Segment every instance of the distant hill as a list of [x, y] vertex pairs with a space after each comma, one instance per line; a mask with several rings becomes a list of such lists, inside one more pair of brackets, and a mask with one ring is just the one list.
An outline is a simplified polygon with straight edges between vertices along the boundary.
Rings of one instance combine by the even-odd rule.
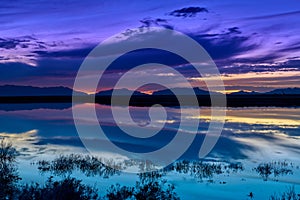
[[[7, 97], [30, 96], [32, 97], [37, 96], [63, 96], [61, 97], [68, 96], [72, 96], [73, 92], [71, 88], [61, 86], [57, 87], [43, 87], [23, 86], [9, 85], [0, 86], [0, 97]], [[300, 88], [284, 88], [280, 89], [276, 89], [268, 92], [262, 93], [257, 92], [253, 91], [248, 92], [248, 91], [241, 90], [237, 92], [230, 93], [229, 96], [234, 95], [286, 95], [300, 95]], [[124, 89], [115, 89], [116, 94], [123, 96], [133, 93], [134, 96], [151, 96], [147, 94], [137, 91], [131, 91], [127, 89], [123, 88]], [[166, 90], [161, 90], [153, 92], [153, 96], [166, 95], [173, 95], [171, 89], [164, 89]], [[188, 88], [173, 88], [176, 94], [183, 95], [190, 95]], [[196, 95], [202, 96], [201, 95], [205, 96], [210, 95], [209, 91], [203, 90], [199, 88], [195, 87], [193, 89]], [[109, 90], [101, 91], [95, 94], [97, 96], [112, 96], [113, 89]], [[82, 92], [75, 91], [76, 96], [87, 96], [87, 94]], [[214, 92], [211, 94], [219, 94], [221, 93]]]
[[230, 93], [230, 95], [254, 95], [261, 94], [261, 93], [253, 91], [248, 92], [248, 91], [241, 90], [237, 92]]
[[278, 94], [282, 95], [284, 94], [293, 95], [291, 94], [297, 95], [295, 94], [300, 95], [300, 88], [284, 88], [282, 89], [276, 89], [269, 92], [264, 93], [267, 94]]
[[[72, 96], [73, 90], [67, 87], [61, 87], [63, 86], [55, 87], [41, 87], [25, 86], [7, 85], [3, 85], [5, 86], [0, 86], [0, 96], [5, 97], [3, 96], [9, 97], [28, 96]], [[88, 94], [86, 94], [82, 92], [77, 92], [76, 90], [75, 94], [78, 96], [84, 96]]]
[[[190, 95], [190, 93], [188, 89], [186, 88], [174, 88], [172, 89], [173, 91], [174, 90], [176, 94], [183, 95]], [[173, 95], [172, 91], [171, 91], [171, 89], [166, 89], [164, 90], [156, 91], [151, 95]], [[201, 88], [194, 87], [196, 88], [193, 88], [195, 94], [198, 95], [210, 95], [210, 93], [208, 91], [200, 89]], [[215, 92], [214, 92], [211, 94], [220, 94]]]
[[258, 94], [267, 95], [285, 95], [283, 94], [292, 95], [300, 95], [300, 88], [284, 88], [280, 89], [275, 89], [271, 91], [263, 93], [261, 93], [253, 91], [248, 92], [248, 91], [241, 90], [237, 92], [230, 93], [229, 95], [260, 95]]
[[34, 102], [36, 103], [25, 104], [20, 103], [16, 104], [4, 103], [0, 103], [0, 110], [7, 111], [27, 110], [44, 109], [48, 109], [61, 110], [68, 109], [72, 107], [72, 103], [38, 103]]
[[[45, 88], [26, 86], [18, 86], [6, 85], [4, 86], [0, 86], [0, 110], [26, 109], [47, 108], [56, 108], [55, 104], [60, 103], [59, 108], [64, 109], [72, 105], [74, 99], [72, 96], [73, 90], [65, 87], [45, 87]], [[300, 88], [287, 88], [285, 89], [278, 89], [265, 93], [260, 93], [257, 95], [249, 95], [252, 94], [256, 94], [256, 92], [247, 92], [243, 91], [237, 92], [238, 95], [231, 94], [227, 95], [227, 106], [232, 107], [257, 106], [300, 106]], [[118, 89], [117, 91], [120, 101], [113, 105], [127, 106], [129, 102], [123, 101], [127, 99], [126, 95], [133, 94], [133, 98], [130, 98], [129, 106], [152, 106], [155, 104], [160, 104], [164, 106], [178, 106], [180, 105], [176, 96], [174, 96], [170, 89], [163, 90], [154, 92], [152, 96], [141, 92], [135, 91], [135, 92], [125, 89]], [[78, 98], [75, 98], [75, 102], [80, 103], [97, 103], [107, 105], [111, 105], [111, 95], [114, 90], [107, 90], [96, 93], [96, 99], [93, 99], [94, 96], [79, 92], [75, 92]], [[211, 106], [210, 92], [198, 88], [194, 88], [194, 91], [197, 95], [198, 102], [199, 106]], [[190, 95], [185, 88], [174, 88], [176, 95]], [[184, 105], [190, 106], [192, 101], [185, 101]], [[223, 106], [223, 104], [217, 104], [217, 106]], [[214, 96], [220, 93], [213, 93]], [[26, 107], [22, 105], [26, 103]]]
[[[115, 89], [116, 94], [122, 96], [127, 96], [128, 94], [132, 94], [132, 92], [135, 97], [137, 94], [137, 96], [146, 95], [146, 96], [149, 95], [138, 91], [131, 91], [127, 89], [123, 88], [124, 89]], [[96, 92], [96, 96], [111, 96], [113, 91], [115, 90], [111, 89], [109, 90], [107, 90], [101, 91], [97, 93]]]

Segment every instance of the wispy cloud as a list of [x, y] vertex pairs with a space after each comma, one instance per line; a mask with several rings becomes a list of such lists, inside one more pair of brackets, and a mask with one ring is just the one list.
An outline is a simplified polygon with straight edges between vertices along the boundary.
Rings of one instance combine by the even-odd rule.
[[300, 12], [300, 10], [298, 10], [296, 11], [287, 12], [272, 14], [268, 15], [264, 15], [249, 17], [245, 18], [245, 20], [264, 20], [276, 18], [288, 17], [293, 16], [299, 16]]

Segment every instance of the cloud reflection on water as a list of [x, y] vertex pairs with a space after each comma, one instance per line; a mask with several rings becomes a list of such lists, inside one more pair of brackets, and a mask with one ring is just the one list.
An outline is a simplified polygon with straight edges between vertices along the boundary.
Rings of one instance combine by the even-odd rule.
[[[279, 108], [271, 107], [257, 108], [254, 107], [250, 108], [229, 108], [227, 111], [226, 123], [221, 137], [217, 145], [209, 156], [218, 156], [223, 159], [246, 159], [255, 161], [267, 158], [271, 160], [276, 159], [287, 158], [300, 163], [298, 156], [300, 147], [300, 120], [299, 118], [300, 108]], [[9, 137], [13, 140], [25, 155], [33, 157], [44, 155], [52, 155], [70, 152], [85, 152], [76, 131], [73, 122], [71, 108], [62, 110], [44, 109], [5, 111], [0, 111], [1, 132], [0, 136]], [[174, 134], [180, 122], [180, 112], [184, 113], [187, 121], [200, 119], [198, 134], [199, 136], [188, 151], [185, 156], [197, 158], [192, 154], [196, 154], [209, 124], [209, 119], [210, 109], [207, 107], [201, 107], [200, 116], [195, 114], [197, 112], [195, 108], [185, 107], [181, 109], [175, 108], [167, 108], [169, 115], [167, 120], [157, 120], [151, 128], [159, 127], [165, 123], [164, 134]], [[100, 105], [96, 104], [97, 117], [101, 117], [101, 122], [111, 131], [118, 131], [114, 126], [114, 122], [109, 110], [110, 106]], [[130, 107], [135, 122], [146, 125], [149, 118], [147, 114], [149, 108], [138, 108]], [[87, 126], [97, 126], [98, 122], [90, 118], [87, 112], [85, 117], [79, 122]], [[133, 145], [141, 146], [142, 144], [124, 140], [121, 136], [114, 139]], [[88, 107], [94, 106], [92, 104], [82, 104], [75, 107], [84, 111]], [[164, 141], [155, 141], [146, 145], [158, 145]], [[190, 135], [188, 124], [183, 131]], [[123, 123], [127, 123], [129, 119], [121, 119]], [[101, 142], [101, 139], [94, 141]]]

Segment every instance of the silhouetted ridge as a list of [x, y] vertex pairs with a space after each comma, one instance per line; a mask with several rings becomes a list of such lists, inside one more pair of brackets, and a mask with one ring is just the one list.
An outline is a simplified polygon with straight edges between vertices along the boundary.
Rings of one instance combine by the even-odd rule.
[[286, 94], [291, 95], [300, 94], [300, 88], [296, 88], [296, 87], [294, 88], [288, 88], [276, 89], [269, 92], [266, 92], [266, 94]]
[[[12, 96], [16, 97], [21, 96], [72, 96], [73, 92], [73, 90], [67, 87], [60, 86], [56, 87], [41, 87], [25, 86], [7, 85], [3, 85], [5, 86], [0, 86], [0, 96], [4, 97], [4, 96], [8, 97], [12, 97]], [[84, 96], [88, 94], [81, 92], [80, 92], [75, 91], [74, 95], [80, 96]]]
[[96, 96], [111, 96], [114, 90], [115, 94], [116, 95], [126, 96], [135, 95], [149, 95], [138, 91], [133, 91], [123, 88], [121, 89], [117, 89], [113, 90], [113, 89], [101, 91], [97, 93], [96, 92]]
[[[171, 88], [173, 89], [169, 89], [161, 90], [153, 92], [152, 96], [153, 95], [174, 95], [172, 94], [181, 95], [194, 95], [192, 94], [191, 94], [191, 90], [187, 88]], [[198, 95], [210, 95], [209, 91], [203, 90], [199, 88], [195, 87], [196, 88], [193, 88], [195, 94]], [[220, 93], [213, 92], [210, 94], [218, 94]], [[173, 92], [174, 90], [174, 94]]]

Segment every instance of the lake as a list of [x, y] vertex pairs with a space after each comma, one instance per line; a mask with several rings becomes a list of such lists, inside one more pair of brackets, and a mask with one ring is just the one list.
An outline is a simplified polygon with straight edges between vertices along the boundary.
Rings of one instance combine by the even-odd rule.
[[[211, 177], [204, 177], [200, 179], [188, 173], [181, 173], [175, 170], [165, 174], [164, 178], [175, 186], [175, 192], [183, 199], [197, 199], [201, 197], [205, 199], [247, 199], [250, 192], [254, 194], [255, 199], [268, 199], [270, 195], [286, 191], [287, 187], [294, 186], [297, 192], [300, 188], [300, 108], [274, 107], [247, 107], [243, 108], [227, 108], [225, 122], [221, 136], [213, 149], [205, 158], [206, 162], [226, 164], [233, 163], [243, 164], [243, 170], [233, 171], [215, 174]], [[61, 155], [78, 154], [89, 154], [80, 139], [75, 126], [72, 113], [72, 105], [68, 104], [0, 104], [0, 136], [5, 137], [12, 142], [14, 146], [20, 153], [18, 157], [18, 166], [20, 175], [25, 183], [36, 182], [42, 182], [46, 180], [50, 172], [40, 173], [34, 163], [40, 160], [52, 160]], [[130, 107], [130, 113], [134, 122], [140, 126], [154, 131], [163, 127], [158, 136], [142, 139], [136, 139], [121, 133], [113, 119], [110, 106], [89, 104], [77, 104], [73, 109], [82, 110], [84, 116], [77, 121], [87, 129], [86, 138], [91, 139], [100, 146], [97, 156], [122, 162], [129, 159], [139, 159], [128, 154], [123, 156], [115, 152], [110, 152], [103, 144], [104, 138], [93, 138], [93, 133], [88, 132], [89, 128], [98, 126], [100, 121], [101, 126], [111, 140], [116, 144], [127, 150], [142, 153], [153, 151], [166, 145], [176, 134], [181, 122], [185, 120], [184, 126], [179, 130], [185, 135], [195, 134], [195, 139], [187, 150], [178, 160], [198, 161], [198, 154], [210, 121], [210, 107], [201, 107], [199, 116], [199, 108], [189, 107], [180, 108], [172, 107], [166, 108], [168, 119], [151, 121], [148, 114], [149, 108], [145, 107]], [[74, 171], [71, 175], [83, 180], [85, 183], [96, 186], [100, 192], [106, 191], [109, 186], [116, 183], [133, 186], [138, 179], [138, 175], [131, 173], [123, 173], [114, 175], [108, 178], [93, 176], [86, 176], [78, 171]], [[293, 172], [276, 176], [270, 175], [265, 182], [254, 168], [263, 163], [275, 163], [280, 163]], [[130, 127], [131, 119], [120, 116], [117, 122]], [[86, 111], [95, 107], [97, 113], [98, 121], [90, 117]], [[193, 131], [193, 123], [200, 121], [197, 131]], [[115, 107], [116, 111], [124, 109], [124, 107]]]

